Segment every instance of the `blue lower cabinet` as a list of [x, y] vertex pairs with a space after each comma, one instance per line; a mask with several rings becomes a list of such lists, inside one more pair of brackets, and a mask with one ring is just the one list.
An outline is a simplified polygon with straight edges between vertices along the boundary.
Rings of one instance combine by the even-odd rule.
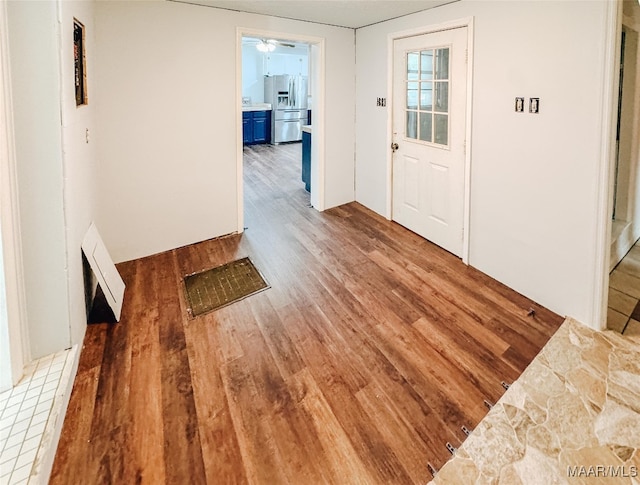
[[253, 123], [253, 143], [267, 143], [268, 133], [270, 130], [270, 124], [271, 123], [267, 124], [267, 118], [259, 119], [254, 118]]
[[311, 134], [303, 130], [302, 137], [302, 180], [305, 184], [305, 189], [310, 192], [311, 184], [311, 176], [310, 172], [311, 164]]
[[251, 112], [243, 112], [243, 144], [249, 144], [253, 143], [254, 136], [253, 131], [253, 122]]
[[271, 111], [249, 111], [247, 112], [243, 112], [243, 144], [249, 144], [270, 143], [271, 139]]

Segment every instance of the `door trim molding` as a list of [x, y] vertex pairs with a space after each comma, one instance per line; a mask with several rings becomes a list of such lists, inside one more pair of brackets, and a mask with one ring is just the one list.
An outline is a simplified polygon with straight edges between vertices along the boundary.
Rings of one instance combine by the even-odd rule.
[[309, 58], [309, 62], [312, 80], [313, 118], [313, 140], [311, 158], [311, 170], [312, 184], [310, 198], [311, 205], [319, 211], [325, 211], [325, 125], [326, 47], [325, 38], [250, 28], [236, 27], [236, 102], [236, 151], [237, 203], [238, 212], [237, 217], [237, 232], [241, 234], [244, 230], [244, 194], [243, 169], [242, 104], [242, 36], [282, 39], [309, 44], [312, 48], [312, 52]]
[[[470, 205], [472, 127], [473, 85], [473, 73], [474, 17], [467, 17], [456, 20], [392, 33], [388, 34], [387, 45], [387, 98], [389, 102], [387, 121], [387, 148], [391, 145], [393, 138], [393, 75], [394, 53], [394, 42], [399, 39], [459, 28], [467, 27], [467, 82], [466, 105], [465, 136], [466, 143], [465, 154], [463, 234], [462, 255], [462, 260], [465, 264], [469, 264], [470, 229]], [[392, 151], [387, 149], [387, 171], [386, 178], [387, 182], [386, 219], [392, 220], [393, 179], [392, 174]]]
[[603, 76], [603, 95], [601, 99], [601, 137], [600, 162], [594, 212], [596, 220], [594, 277], [592, 287], [592, 305], [587, 324], [598, 331], [606, 328], [609, 280], [610, 246], [612, 223], [611, 219], [615, 178], [615, 160], [617, 113], [617, 103], [619, 79], [618, 67], [620, 58], [622, 15], [622, 2], [606, 2], [605, 28], [605, 42], [603, 56], [604, 65]]
[[[1, 201], [0, 219], [2, 246], [0, 269], [3, 273], [0, 277], [4, 277], [6, 302], [6, 312], [0, 315], [1, 336], [0, 342], [7, 336], [8, 342], [2, 344], [2, 353], [8, 350], [7, 361], [3, 357], [2, 366], [10, 364], [10, 376], [2, 375], [0, 388], [5, 388], [8, 384], [15, 385], [23, 375], [24, 366], [30, 358], [27, 322], [27, 311], [24, 284], [23, 263], [18, 192], [17, 165], [15, 156], [12, 95], [9, 58], [8, 25], [6, 3], [0, 4], [0, 197]], [[11, 382], [5, 382], [7, 376]]]

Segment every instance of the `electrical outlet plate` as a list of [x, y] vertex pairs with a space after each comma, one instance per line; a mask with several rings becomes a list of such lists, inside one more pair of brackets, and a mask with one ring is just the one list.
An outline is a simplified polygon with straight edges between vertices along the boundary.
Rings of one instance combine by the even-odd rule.
[[524, 112], [524, 106], [525, 98], [523, 97], [516, 97], [515, 100], [515, 112]]

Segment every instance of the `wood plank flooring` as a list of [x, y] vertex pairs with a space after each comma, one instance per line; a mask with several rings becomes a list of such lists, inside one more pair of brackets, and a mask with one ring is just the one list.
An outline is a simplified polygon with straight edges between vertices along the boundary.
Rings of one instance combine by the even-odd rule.
[[[423, 484], [431, 480], [427, 462], [439, 469], [450, 456], [444, 443], [458, 447], [465, 437], [460, 426], [474, 428], [487, 412], [483, 400], [496, 402], [504, 391], [500, 381], [513, 382], [563, 321], [560, 317], [500, 284], [427, 241], [354, 202], [322, 213], [309, 207], [309, 196], [300, 180], [300, 145], [245, 147], [246, 232], [118, 265], [127, 286], [121, 323], [89, 325], [50, 483], [289, 484]], [[188, 319], [182, 277], [189, 274], [249, 255], [271, 285], [270, 289], [212, 313]]]

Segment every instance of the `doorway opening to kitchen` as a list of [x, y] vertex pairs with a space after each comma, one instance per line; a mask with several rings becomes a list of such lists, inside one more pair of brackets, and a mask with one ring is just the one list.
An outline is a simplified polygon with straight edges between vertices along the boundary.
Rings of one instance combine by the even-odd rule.
[[237, 92], [239, 105], [238, 142], [238, 233], [251, 226], [286, 219], [289, 212], [311, 208], [324, 210], [324, 134], [322, 129], [324, 116], [324, 39], [302, 37], [288, 34], [238, 29], [238, 55]]

